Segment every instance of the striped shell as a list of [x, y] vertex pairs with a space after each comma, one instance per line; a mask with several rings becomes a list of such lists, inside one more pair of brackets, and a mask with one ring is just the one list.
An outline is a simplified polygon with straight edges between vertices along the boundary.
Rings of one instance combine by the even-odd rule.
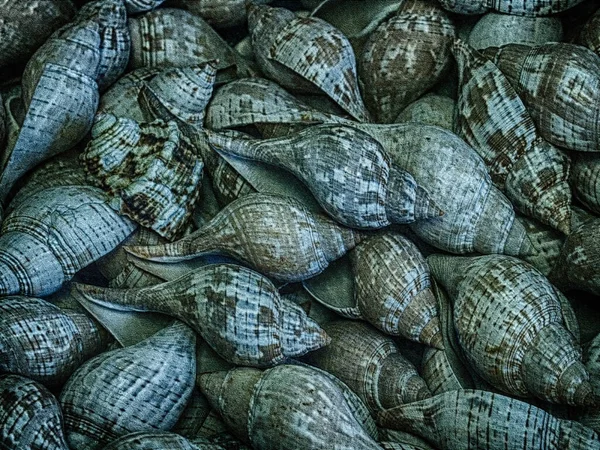
[[359, 73], [367, 106], [379, 123], [391, 123], [405, 107], [431, 88], [439, 81], [450, 66], [450, 45], [455, 35], [454, 25], [443, 9], [434, 3], [423, 0], [407, 0], [402, 3], [394, 16], [381, 24], [370, 36], [365, 44], [360, 57]]
[[460, 76], [460, 85], [456, 126], [458, 132], [479, 154], [485, 162], [493, 181], [522, 212], [552, 226], [566, 234], [570, 233], [571, 211], [571, 192], [568, 182], [570, 160], [565, 154], [541, 138], [523, 103], [508, 81], [493, 63], [482, 57], [479, 53], [458, 39], [454, 44], [452, 51], [458, 63]]
[[454, 302], [454, 323], [460, 344], [470, 365], [487, 381], [499, 390], [518, 396], [535, 396], [551, 402], [574, 405], [585, 405], [594, 401], [588, 374], [581, 360], [581, 350], [576, 338], [565, 326], [565, 318], [557, 292], [547, 279], [528, 264], [512, 257], [497, 255], [478, 257], [453, 257], [436, 255], [427, 258], [433, 275], [448, 291]]
[[552, 228], [533, 219], [518, 215], [517, 219], [524, 227], [532, 247], [532, 253], [521, 258], [532, 265], [542, 274], [547, 277], [555, 266], [558, 260], [560, 252], [565, 240], [565, 236]]
[[174, 426], [190, 398], [194, 384], [196, 371], [195, 350], [196, 336], [191, 329], [181, 323], [177, 322], [136, 345], [104, 353], [88, 361], [77, 370], [64, 387], [60, 396], [60, 402], [64, 416], [66, 436], [70, 446], [79, 450], [100, 449], [121, 436], [137, 431], [168, 430]]
[[588, 154], [579, 153], [572, 155], [572, 167], [570, 180], [575, 195], [588, 209], [596, 214], [600, 214], [600, 156], [594, 153]]
[[[180, 0], [180, 2], [192, 13], [201, 17], [214, 28], [222, 28], [243, 25], [247, 17], [245, 4], [245, 0]], [[261, 4], [269, 3], [273, 0], [253, 0], [254, 4]]]
[[[598, 395], [600, 392], [600, 335], [596, 335], [588, 344], [584, 350], [583, 359], [590, 374], [590, 380], [595, 394]], [[584, 425], [593, 429], [598, 433], [600, 429], [600, 407], [597, 405], [586, 408], [580, 412], [580, 416], [578, 420]]]
[[407, 431], [425, 439], [441, 450], [477, 450], [481, 449], [492, 450], [516, 449], [529, 450], [600, 450], [600, 437], [590, 429], [574, 421], [558, 419], [539, 408], [524, 402], [489, 392], [477, 390], [458, 390], [441, 394], [424, 400], [385, 411], [379, 415], [379, 424], [391, 428]]
[[430, 397], [430, 393], [424, 381], [418, 374], [415, 368], [400, 352], [394, 341], [363, 322], [345, 320], [325, 324], [323, 328], [331, 339], [331, 343], [325, 347], [309, 354], [305, 359], [311, 364], [332, 374], [348, 385], [365, 403], [373, 413], [378, 411]]
[[591, 50], [595, 53], [600, 56], [600, 10], [597, 10], [588, 21], [580, 32], [577, 38], [577, 43], [586, 47]]
[[0, 447], [7, 449], [64, 450], [69, 449], [63, 434], [61, 410], [55, 397], [43, 386], [36, 382], [18, 375], [0, 375]]
[[194, 450], [222, 450], [223, 447], [216, 445], [205, 445], [197, 446], [184, 437], [174, 433], [151, 431], [153, 432], [143, 431], [129, 434], [118, 439], [112, 442], [102, 450]]
[[175, 317], [190, 325], [221, 357], [231, 363], [259, 367], [266, 367], [284, 362], [287, 357], [299, 356], [328, 344], [329, 339], [323, 330], [296, 305], [281, 298], [275, 286], [263, 275], [243, 267], [230, 264], [212, 264], [195, 269], [175, 280], [146, 288], [123, 290], [102, 288], [86, 285], [77, 285], [78, 292], [89, 300], [119, 309], [161, 312]]
[[584, 0], [484, 0], [439, 0], [443, 7], [450, 11], [461, 14], [482, 14], [491, 10], [506, 14], [530, 16], [534, 17], [548, 15], [570, 9]]
[[351, 46], [346, 37], [337, 29], [321, 19], [313, 17], [300, 18], [290, 11], [283, 8], [274, 8], [264, 5], [257, 5], [250, 3], [248, 17], [248, 25], [257, 62], [263, 72], [286, 88], [296, 91], [317, 93], [322, 91], [356, 119], [362, 121], [368, 121], [368, 114], [363, 103], [358, 86], [355, 57]]
[[162, 4], [166, 0], [124, 0], [127, 11], [130, 15], [149, 11], [153, 10]]
[[352, 400], [360, 402], [357, 398], [351, 398], [340, 386], [345, 386], [317, 369], [293, 365], [283, 365], [261, 372], [255, 369], [241, 368], [201, 375], [199, 382], [200, 387], [213, 407], [220, 413], [231, 432], [244, 442], [249, 443], [255, 448], [267, 448], [275, 450], [322, 450], [334, 448], [351, 448], [355, 450], [378, 450], [382, 449], [367, 432], [353, 410]]

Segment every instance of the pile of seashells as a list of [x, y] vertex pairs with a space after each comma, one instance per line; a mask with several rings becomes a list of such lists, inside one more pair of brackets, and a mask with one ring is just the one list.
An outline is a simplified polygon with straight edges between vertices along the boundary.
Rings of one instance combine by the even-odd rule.
[[0, 0], [0, 449], [94, 450], [311, 449], [403, 450], [600, 449], [600, 268], [600, 6], [596, 0], [91, 0]]

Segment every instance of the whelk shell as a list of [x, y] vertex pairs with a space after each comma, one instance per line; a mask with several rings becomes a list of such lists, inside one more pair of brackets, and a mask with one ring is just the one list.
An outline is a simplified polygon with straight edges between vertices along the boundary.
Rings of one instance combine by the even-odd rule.
[[395, 123], [410, 122], [420, 123], [426, 125], [437, 126], [452, 131], [454, 126], [454, 121], [456, 102], [451, 98], [445, 95], [427, 94], [410, 104], [398, 115], [394, 121]]
[[441, 5], [450, 11], [461, 14], [482, 14], [491, 10], [506, 14], [532, 16], [536, 17], [548, 15], [566, 10], [575, 6], [584, 0], [484, 0], [440, 0]]
[[[201, 17], [213, 27], [218, 28], [237, 26], [241, 25], [246, 21], [247, 15], [245, 6], [247, 2], [244, 0], [179, 0], [181, 4], [187, 8], [192, 13]], [[254, 4], [261, 4], [269, 3], [273, 0], [251, 0]]]
[[125, 0], [125, 4], [128, 14], [135, 14], [150, 11], [156, 8], [162, 4], [166, 0]]

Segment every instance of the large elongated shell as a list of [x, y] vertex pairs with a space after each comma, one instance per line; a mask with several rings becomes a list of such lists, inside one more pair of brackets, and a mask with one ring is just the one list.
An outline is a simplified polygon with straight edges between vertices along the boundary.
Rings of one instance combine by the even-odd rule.
[[63, 434], [61, 410], [55, 397], [43, 386], [33, 381], [18, 375], [0, 375], [0, 446], [7, 449], [65, 450], [69, 449]]
[[344, 125], [320, 125], [308, 128], [288, 137], [258, 140], [252, 140], [235, 136], [231, 134], [209, 133], [208, 138], [210, 145], [222, 152], [275, 165], [291, 172], [306, 184], [325, 211], [343, 225], [355, 228], [380, 228], [393, 223], [407, 223], [440, 216], [442, 212], [424, 189], [418, 186], [411, 174], [392, 165], [388, 156], [381, 144], [366, 133]]
[[597, 119], [600, 114], [600, 57], [588, 49], [581, 46], [564, 43], [549, 43], [535, 48], [513, 44], [497, 48], [486, 49], [483, 54], [493, 61], [506, 76], [527, 107], [541, 135], [552, 144], [572, 150], [585, 151], [597, 151], [600, 147], [600, 120]]
[[331, 344], [308, 355], [306, 361], [332, 374], [348, 385], [364, 402], [374, 412], [419, 400], [431, 396], [424, 381], [418, 374], [414, 366], [402, 356], [394, 341], [363, 322], [345, 320], [325, 324], [323, 328], [331, 339]]
[[392, 125], [362, 125], [362, 129], [380, 141], [391, 157], [392, 163], [410, 172], [420, 186], [424, 188], [445, 214], [437, 219], [416, 222], [410, 225], [412, 230], [426, 242], [438, 248], [455, 253], [466, 253], [476, 251], [483, 254], [504, 253], [512, 255], [528, 254], [530, 245], [523, 226], [515, 220], [515, 214], [511, 204], [493, 185], [484, 163], [473, 149], [451, 132], [435, 127], [412, 124]]
[[230, 371], [202, 375], [199, 380], [200, 388], [214, 408], [221, 414], [232, 433], [255, 448], [263, 448], [293, 450], [344, 448], [363, 450], [381, 449], [365, 430], [353, 412], [345, 393], [328, 377], [318, 370], [303, 366], [283, 365], [261, 372], [255, 369], [237, 368]]
[[[213, 27], [219, 28], [243, 25], [247, 18], [245, 4], [247, 3], [243, 0], [179, 0], [188, 10], [204, 19]], [[273, 0], [253, 0], [254, 4], [261, 4], [269, 3]]]
[[538, 272], [528, 264], [512, 257], [497, 255], [469, 258], [462, 258], [437, 255], [428, 258], [434, 277], [444, 285], [454, 299], [454, 321], [459, 341], [471, 366], [487, 381], [500, 390], [519, 396], [535, 396], [551, 402], [576, 405], [589, 404], [594, 400], [588, 374], [581, 360], [581, 350], [575, 337], [566, 329], [561, 304], [554, 287]]
[[174, 238], [181, 233], [188, 222], [198, 197], [203, 165], [194, 147], [179, 129], [174, 121], [165, 122], [160, 119], [149, 123], [138, 123], [130, 119], [120, 118], [110, 115], [98, 115], [92, 130], [92, 139], [81, 156], [87, 172], [97, 185], [108, 191], [111, 195], [117, 198], [118, 209], [120, 213], [170, 239]]
[[101, 328], [84, 314], [68, 310], [62, 311], [52, 304], [41, 299], [15, 296], [0, 299], [0, 372], [16, 373], [53, 387], [59, 386], [86, 360], [102, 351], [107, 341], [105, 333]]
[[409, 432], [418, 435], [442, 450], [460, 449], [467, 450], [499, 450], [517, 448], [525, 450], [591, 450], [600, 448], [599, 436], [592, 430], [574, 421], [559, 419], [530, 404], [501, 395], [479, 390], [458, 390], [445, 393], [414, 403], [397, 407], [379, 414], [379, 423], [384, 426]]
[[570, 233], [571, 211], [571, 192], [568, 182], [570, 160], [565, 154], [541, 138], [523, 103], [506, 78], [495, 65], [466, 44], [459, 40], [454, 43], [452, 50], [459, 67], [460, 87], [456, 128], [461, 136], [480, 154], [487, 166], [493, 181], [522, 212], [556, 228], [566, 234]]
[[274, 8], [264, 5], [251, 5], [248, 16], [248, 25], [257, 62], [264, 73], [288, 89], [304, 92], [323, 92], [333, 99], [336, 103], [356, 119], [362, 121], [368, 121], [368, 114], [363, 103], [358, 86], [355, 57], [351, 46], [347, 39], [340, 31], [321, 19], [313, 17], [300, 18], [285, 8]]
[[312, 213], [298, 201], [291, 198], [265, 194], [248, 194], [231, 203], [219, 213], [204, 227], [176, 242], [162, 246], [140, 247], [129, 247], [128, 250], [136, 256], [162, 262], [175, 262], [210, 253], [219, 253], [238, 259], [259, 271], [267, 275], [282, 281], [300, 281], [311, 277], [321, 272], [334, 260], [340, 257], [355, 246], [360, 240], [360, 235], [351, 229], [340, 226], [324, 215]]
[[482, 14], [491, 10], [506, 14], [530, 16], [536, 17], [548, 15], [570, 9], [584, 0], [491, 0], [439, 0], [443, 7], [450, 11], [461, 14]]
[[162, 312], [173, 316], [187, 323], [204, 338], [211, 347], [222, 357], [231, 363], [258, 367], [275, 365], [284, 361], [286, 357], [299, 356], [327, 344], [329, 340], [323, 330], [296, 305], [281, 298], [275, 286], [265, 276], [241, 266], [226, 264], [214, 264], [198, 268], [173, 281], [147, 288], [126, 290], [108, 289], [84, 285], [78, 285], [78, 291], [92, 301], [109, 302], [135, 310]]
[[44, 43], [51, 33], [69, 21], [74, 15], [76, 10], [71, 0], [3, 0], [0, 4], [0, 33], [3, 37], [0, 47], [0, 67], [24, 62]]
[[174, 426], [189, 400], [194, 386], [196, 371], [195, 349], [196, 334], [188, 327], [178, 321], [136, 345], [104, 353], [88, 361], [75, 372], [61, 392], [60, 401], [65, 420], [66, 437], [71, 447], [84, 450], [101, 448], [121, 436], [137, 431], [168, 430]]
[[443, 9], [433, 3], [422, 0], [408, 0], [402, 3], [395, 16], [382, 24], [371, 34], [362, 51], [359, 73], [367, 106], [379, 123], [391, 123], [405, 107], [435, 85], [450, 66], [450, 45], [455, 35], [454, 26]]
[[128, 220], [117, 215], [107, 204], [107, 198], [103, 192], [96, 188], [85, 186], [63, 186], [46, 189], [30, 197], [11, 212], [2, 223], [0, 239], [0, 294], [18, 294], [40, 296], [47, 295], [56, 291], [78, 271], [113, 249], [135, 229], [135, 224]]

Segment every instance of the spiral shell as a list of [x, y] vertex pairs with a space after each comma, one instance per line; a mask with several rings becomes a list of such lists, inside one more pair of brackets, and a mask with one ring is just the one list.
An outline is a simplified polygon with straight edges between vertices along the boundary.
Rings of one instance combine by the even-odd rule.
[[519, 396], [535, 396], [551, 402], [575, 405], [591, 404], [594, 399], [587, 372], [581, 360], [581, 351], [575, 337], [567, 330], [560, 301], [554, 287], [538, 272], [526, 263], [512, 257], [497, 255], [470, 258], [435, 255], [428, 258], [433, 276], [444, 285], [454, 299], [454, 321], [459, 341], [471, 366], [487, 381], [500, 390]]
[[491, 10], [506, 14], [530, 16], [535, 17], [548, 15], [563, 11], [573, 7], [582, 2], [583, 0], [495, 0], [440, 0], [441, 5], [446, 9], [453, 12], [461, 14], [482, 14]]
[[556, 264], [566, 237], [556, 230], [533, 219], [518, 215], [517, 219], [524, 227], [532, 247], [532, 253], [521, 258], [529, 263], [545, 276], [548, 276]]
[[102, 450], [161, 450], [165, 449], [172, 450], [222, 450], [223, 447], [216, 445], [196, 445], [184, 437], [174, 433], [166, 432], [151, 432], [143, 431], [129, 434], [118, 439], [112, 442]]
[[7, 449], [69, 450], [63, 434], [61, 410], [55, 397], [43, 386], [38, 383], [18, 375], [0, 375], [0, 446]]
[[199, 380], [200, 388], [211, 404], [222, 416], [231, 432], [244, 442], [249, 443], [256, 448], [264, 448], [294, 450], [314, 449], [349, 448], [360, 450], [378, 450], [382, 449], [367, 432], [354, 413], [347, 395], [331, 378], [314, 368], [292, 365], [283, 365], [261, 372], [255, 369], [237, 368], [227, 372], [218, 372], [202, 375]]
[[297, 91], [314, 93], [322, 91], [356, 119], [362, 121], [368, 121], [368, 115], [359, 92], [355, 57], [351, 46], [347, 39], [340, 31], [321, 19], [313, 17], [300, 18], [290, 11], [283, 8], [272, 8], [268, 6], [250, 4], [248, 16], [248, 25], [257, 62], [263, 72], [286, 88]]
[[166, 0], [125, 0], [125, 4], [128, 14], [136, 14], [153, 10], [162, 4]]
[[455, 35], [455, 30], [451, 21], [443, 9], [433, 3], [422, 0], [409, 0], [402, 3], [394, 16], [382, 24], [371, 34], [364, 47], [360, 58], [359, 73], [367, 106], [379, 123], [391, 123], [406, 106], [417, 99], [438, 82], [450, 66], [450, 45]]
[[489, 392], [477, 390], [458, 390], [437, 395], [428, 399], [387, 410], [379, 415], [379, 423], [387, 427], [407, 431], [425, 439], [437, 447], [444, 450], [456, 449], [473, 450], [479, 449], [498, 450], [509, 448], [528, 450], [544, 449], [549, 450], [584, 450], [600, 449], [600, 439], [594, 431], [574, 421], [558, 419], [539, 408], [524, 402]]
[[566, 155], [545, 141], [539, 136], [525, 107], [508, 81], [492, 62], [488, 61], [468, 45], [459, 40], [454, 43], [452, 50], [459, 66], [460, 86], [456, 127], [462, 137], [478, 152], [485, 162], [493, 181], [521, 211], [567, 234], [570, 232], [571, 212], [571, 193], [568, 181], [570, 161]]
[[410, 104], [398, 115], [394, 121], [395, 123], [410, 122], [420, 123], [426, 125], [437, 126], [452, 131], [454, 126], [454, 121], [456, 102], [451, 98], [445, 95], [427, 94]]
[[[222, 28], [242, 25], [247, 19], [245, 6], [246, 2], [243, 0], [180, 0], [181, 3], [192, 13], [201, 17], [212, 26], [216, 28]], [[253, 0], [253, 3], [260, 4], [270, 3], [273, 0]]]
[[276, 288], [267, 278], [249, 269], [231, 264], [214, 264], [198, 268], [173, 281], [147, 288], [124, 290], [110, 289], [78, 284], [78, 292], [89, 300], [104, 303], [112, 303], [114, 308], [119, 305], [130, 310], [160, 312], [171, 315], [190, 325], [222, 357], [230, 363], [260, 367], [271, 366], [282, 362], [288, 357], [299, 356], [326, 345], [329, 341], [323, 330], [296, 305], [281, 298]]
[[196, 337], [192, 330], [179, 321], [135, 345], [104, 353], [88, 361], [73, 374], [61, 392], [60, 401], [65, 420], [66, 437], [71, 447], [84, 450], [101, 448], [121, 436], [137, 431], [168, 430], [174, 426], [190, 398], [194, 384], [196, 371], [195, 350]]
[[572, 167], [570, 180], [576, 196], [589, 210], [600, 215], [600, 156], [594, 153], [588, 154], [579, 153], [572, 155]]
[[[600, 335], [596, 335], [588, 344], [584, 350], [583, 359], [590, 374], [590, 379], [593, 389], [596, 394], [600, 393]], [[600, 408], [597, 406], [589, 407], [582, 411], [580, 413], [579, 421], [584, 425], [591, 428], [597, 432], [600, 430]]]

